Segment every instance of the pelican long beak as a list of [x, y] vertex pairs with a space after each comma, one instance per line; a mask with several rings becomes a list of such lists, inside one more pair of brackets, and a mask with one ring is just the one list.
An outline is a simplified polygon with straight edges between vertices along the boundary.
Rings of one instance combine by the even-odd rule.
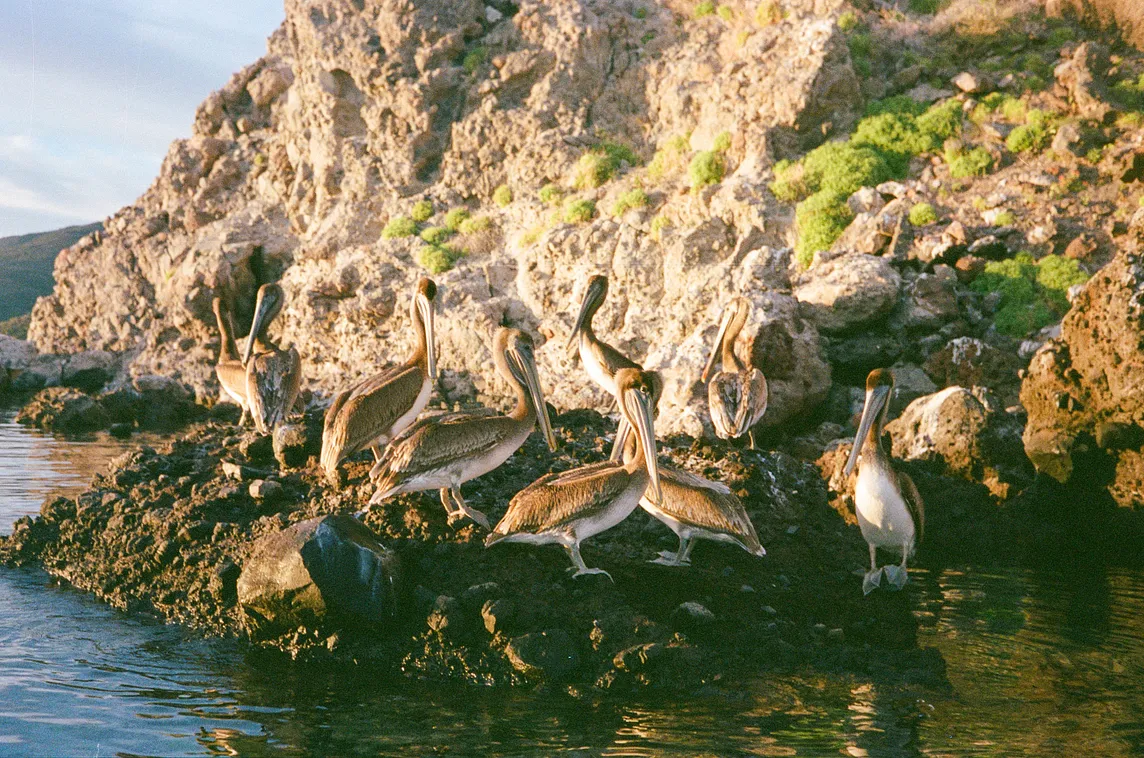
[[702, 372], [701, 379], [702, 383], [707, 383], [711, 377], [715, 365], [722, 355], [724, 341], [735, 310], [729, 306], [724, 312], [721, 318], [720, 326], [708, 360]]
[[590, 285], [585, 293], [581, 306], [566, 347], [569, 356], [575, 356], [578, 349], [578, 338], [585, 324], [597, 305], [601, 292]]
[[417, 306], [421, 319], [426, 344], [428, 373], [431, 381], [435, 383], [437, 379], [437, 366], [435, 348], [435, 320], [433, 304], [429, 299], [421, 294], [417, 294]]
[[552, 427], [547, 405], [540, 384], [534, 357], [531, 353], [518, 350], [509, 350], [509, 357], [517, 366], [523, 378], [534, 408], [540, 429], [544, 436], [550, 450], [554, 452], [557, 448], [557, 442]]
[[872, 426], [890, 397], [890, 386], [880, 386], [867, 391], [865, 403], [863, 412], [851, 452], [843, 471], [844, 477], [849, 477], [856, 464], [864, 442]]
[[662, 493], [659, 474], [653, 418], [652, 401], [645, 392], [630, 388], [627, 392], [628, 407], [635, 429], [644, 452], [645, 461], [650, 479], [649, 488], [651, 501], [655, 504], [662, 504]]
[[255, 313], [247, 340], [244, 349], [242, 360], [243, 365], [248, 363], [252, 354], [255, 341], [262, 331], [265, 326], [270, 309], [270, 302], [265, 298], [263, 290], [260, 289], [258, 295], [256, 302]]

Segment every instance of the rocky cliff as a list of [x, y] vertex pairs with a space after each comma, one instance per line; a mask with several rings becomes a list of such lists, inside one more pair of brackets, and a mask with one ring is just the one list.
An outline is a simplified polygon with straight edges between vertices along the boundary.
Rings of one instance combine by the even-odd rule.
[[[408, 295], [424, 248], [465, 255], [437, 280], [443, 286], [439, 343], [448, 394], [487, 389], [490, 334], [501, 323], [520, 325], [549, 339], [537, 354], [552, 402], [565, 407], [608, 404], [572, 367], [562, 348], [574, 319], [580, 283], [594, 271], [612, 276], [612, 294], [596, 322], [606, 338], [649, 366], [667, 369], [666, 431], [701, 432], [707, 423], [698, 376], [723, 303], [742, 291], [756, 304], [748, 331], [751, 358], [768, 365], [772, 394], [770, 422], [778, 423], [824, 399], [831, 381], [815, 328], [803, 321], [789, 289], [784, 212], [764, 190], [775, 150], [794, 150], [854, 121], [859, 86], [831, 2], [791, 3], [784, 19], [740, 33], [716, 16], [681, 25], [691, 7], [602, 0], [558, 3], [332, 2], [286, 2], [287, 20], [268, 42], [268, 56], [241, 71], [197, 109], [193, 137], [173, 143], [158, 178], [140, 199], [108, 220], [105, 233], [87, 238], [59, 256], [56, 292], [37, 305], [29, 335], [41, 351], [109, 350], [129, 353], [131, 373], [174, 375], [206, 399], [216, 393], [210, 366], [217, 344], [209, 301], [221, 292], [245, 326], [258, 284], [280, 279], [290, 302], [281, 319], [281, 337], [301, 350], [310, 386], [327, 392], [408, 352]], [[409, 218], [424, 200], [433, 206], [425, 225], [444, 226], [445, 212], [464, 207], [477, 221], [443, 247], [382, 233], [391, 220]], [[694, 190], [686, 165], [695, 151], [713, 151], [718, 136], [730, 141], [711, 153], [726, 179]], [[612, 214], [621, 194], [641, 189], [642, 207]], [[566, 223], [576, 200], [596, 204], [586, 223]], [[512, 198], [503, 208], [493, 203], [493, 192], [503, 184]]]

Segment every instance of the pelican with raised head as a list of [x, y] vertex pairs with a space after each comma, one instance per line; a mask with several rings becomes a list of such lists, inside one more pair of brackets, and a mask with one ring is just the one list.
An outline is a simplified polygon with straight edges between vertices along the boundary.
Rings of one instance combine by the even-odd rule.
[[[717, 436], [723, 439], [734, 439], [748, 433], [752, 449], [756, 447], [753, 428], [765, 414], [768, 398], [767, 382], [762, 372], [754, 367], [745, 367], [735, 354], [735, 343], [750, 314], [751, 303], [744, 297], [735, 297], [724, 311], [713, 348], [701, 378], [708, 386], [709, 411]], [[721, 360], [721, 370], [711, 375], [716, 363]]]
[[[671, 529], [680, 539], [677, 552], [661, 551], [659, 557], [649, 562], [671, 566], [690, 566], [690, 554], [696, 538], [735, 544], [757, 557], [765, 556], [766, 552], [759, 542], [756, 532], [742, 503], [725, 484], [709, 480], [693, 473], [660, 464], [659, 469], [663, 501], [656, 503], [645, 495], [639, 503], [642, 508]], [[622, 441], [625, 460], [630, 460], [636, 453], [633, 437], [629, 434]], [[656, 382], [653, 388], [653, 411], [657, 405], [663, 389], [662, 382]]]
[[212, 306], [220, 335], [220, 346], [219, 355], [215, 368], [216, 376], [224, 393], [241, 408], [240, 426], [244, 424], [249, 415], [246, 384], [246, 370], [239, 353], [233, 335], [233, 325], [229, 312], [224, 312], [221, 298], [217, 296], [212, 299]]
[[434, 304], [437, 292], [436, 284], [428, 278], [420, 278], [411, 303], [411, 314], [416, 343], [414, 351], [405, 363], [366, 378], [336, 395], [325, 415], [320, 463], [331, 481], [337, 482], [337, 468], [344, 459], [366, 448], [371, 449], [377, 462], [383, 458], [381, 448], [412, 424], [428, 403], [436, 377], [434, 322]]
[[[925, 519], [924, 504], [911, 478], [907, 474], [894, 470], [890, 457], [882, 447], [881, 439], [888, 412], [894, 381], [891, 371], [876, 368], [867, 377], [865, 404], [852, 450], [842, 473], [848, 478], [857, 464], [858, 469], [855, 496], [857, 518], [863, 537], [868, 544], [871, 565], [863, 580], [863, 592], [868, 594], [880, 585], [883, 572], [892, 586], [900, 590], [908, 581], [907, 562], [923, 538]], [[878, 548], [901, 551], [901, 566], [888, 565], [883, 570], [876, 565], [876, 552]]]
[[446, 414], [421, 419], [392, 442], [370, 473], [377, 483], [377, 489], [370, 501], [371, 506], [399, 493], [437, 489], [450, 521], [467, 516], [488, 530], [490, 524], [484, 514], [468, 505], [461, 495], [461, 485], [497, 468], [522, 446], [538, 424], [551, 451], [557, 447], [536, 369], [533, 340], [523, 331], [501, 327], [495, 335], [493, 354], [498, 373], [515, 389], [517, 401], [514, 410], [508, 415], [462, 413]]
[[[615, 376], [618, 371], [623, 368], [642, 370], [641, 366], [628, 358], [613, 347], [597, 338], [592, 327], [592, 319], [606, 298], [608, 287], [608, 278], [602, 275], [593, 275], [588, 280], [580, 310], [567, 345], [568, 352], [572, 355], [578, 353], [590, 378], [602, 389], [619, 402]], [[623, 441], [626, 436], [626, 419], [622, 413], [610, 459], [618, 462], [623, 452]]]
[[295, 348], [284, 350], [268, 338], [268, 327], [283, 307], [284, 293], [278, 284], [263, 284], [258, 291], [253, 322], [244, 350], [243, 359], [246, 376], [246, 393], [249, 411], [259, 433], [270, 434], [276, 425], [285, 419], [294, 406], [299, 394], [301, 374], [300, 356]]
[[652, 502], [662, 502], [652, 411], [652, 399], [658, 377], [653, 373], [624, 367], [615, 374], [620, 412], [637, 433], [635, 454], [626, 462], [603, 462], [544, 476], [514, 496], [504, 516], [485, 540], [486, 547], [502, 542], [523, 542], [533, 544], [559, 544], [565, 547], [576, 570], [574, 575], [603, 574], [611, 578], [605, 570], [586, 567], [580, 552], [580, 542], [618, 524], [630, 515], [647, 491]]

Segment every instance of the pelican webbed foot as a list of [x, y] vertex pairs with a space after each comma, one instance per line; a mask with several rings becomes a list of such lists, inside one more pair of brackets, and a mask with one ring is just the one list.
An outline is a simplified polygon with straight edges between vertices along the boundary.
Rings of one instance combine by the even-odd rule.
[[904, 567], [895, 565], [887, 565], [883, 570], [890, 586], [896, 590], [900, 590], [904, 588], [908, 581], [908, 572]]
[[[574, 578], [587, 575], [605, 575], [614, 585], [614, 580], [609, 573], [605, 570], [597, 568], [578, 568], [572, 576]], [[572, 570], [573, 566], [568, 569]]]
[[650, 563], [661, 565], [677, 567], [685, 567], [690, 566], [690, 561], [682, 558], [681, 552], [663, 551], [659, 551], [659, 557], [648, 561]]
[[581, 555], [578, 542], [565, 546], [566, 551], [572, 561], [573, 566], [568, 569], [570, 571], [575, 570], [573, 578], [586, 575], [601, 574], [605, 576], [614, 583], [614, 580], [608, 572], [602, 569], [587, 567]]
[[864, 595], [868, 595], [873, 591], [880, 586], [883, 570], [882, 568], [878, 568], [865, 573], [863, 580], [863, 591]]
[[[468, 505], [461, 495], [460, 490], [455, 488], [451, 490], [442, 490], [442, 493], [449, 492], [458, 508], [458, 510], [449, 512], [449, 525], [453, 524], [455, 520], [459, 520], [460, 518], [467, 517], [485, 529], [490, 530], [491, 526], [487, 516], [480, 511]], [[441, 500], [444, 502], [444, 493]], [[447, 511], [450, 509], [446, 506]]]

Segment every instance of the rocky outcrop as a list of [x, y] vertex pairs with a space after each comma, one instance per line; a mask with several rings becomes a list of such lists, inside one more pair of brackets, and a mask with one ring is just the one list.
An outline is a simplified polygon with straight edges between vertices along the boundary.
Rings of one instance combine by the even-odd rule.
[[897, 304], [901, 278], [888, 261], [882, 258], [863, 254], [853, 254], [836, 258], [820, 266], [815, 266], [797, 278], [794, 295], [798, 299], [802, 311], [818, 328], [832, 332], [846, 331], [884, 316]]
[[886, 428], [893, 438], [892, 452], [895, 457], [910, 461], [918, 460], [936, 463], [941, 474], [982, 483], [997, 497], [1002, 500], [1016, 493], [1032, 482], [1032, 471], [1021, 442], [1022, 426], [1019, 420], [1006, 413], [997, 398], [983, 388], [968, 389], [954, 386], [914, 401]]
[[1083, 460], [1089, 469], [1098, 468], [1089, 455], [1096, 453], [1108, 459], [1108, 465], [1115, 469], [1108, 483], [1121, 506], [1144, 505], [1144, 491], [1140, 487], [1140, 460], [1144, 445], [1144, 256], [1138, 243], [1122, 251], [1087, 284], [1062, 322], [1060, 337], [1047, 343], [1033, 357], [1021, 389], [1021, 400], [1029, 415], [1023, 441], [1028, 455], [1038, 470], [1063, 483], [1071, 480]]
[[106, 428], [110, 422], [110, 417], [105, 408], [97, 400], [77, 389], [66, 387], [55, 387], [41, 391], [18, 414], [16, 420], [21, 423], [41, 428], [65, 432], [81, 432]]
[[[697, 433], [709, 425], [698, 376], [721, 307], [732, 294], [747, 293], [758, 306], [746, 333], [752, 359], [776, 367], [769, 424], [808, 410], [825, 396], [830, 379], [813, 330], [789, 305], [784, 231], [789, 221], [765, 189], [773, 154], [805, 149], [853, 123], [861, 100], [845, 39], [835, 24], [838, 2], [789, 2], [777, 23], [728, 25], [716, 16], [683, 22], [669, 7], [651, 3], [636, 16], [627, 4], [584, 0], [556, 6], [535, 1], [492, 8], [474, 0], [420, 3], [327, 1], [287, 3], [287, 19], [269, 41], [267, 56], [238, 73], [197, 109], [192, 138], [173, 142], [157, 179], [140, 199], [58, 257], [55, 292], [35, 307], [28, 338], [43, 352], [112, 351], [126, 356], [129, 375], [163, 374], [187, 384], [200, 402], [218, 395], [211, 365], [217, 346], [210, 299], [219, 294], [230, 303], [241, 333], [250, 321], [254, 292], [263, 281], [281, 280], [288, 302], [280, 320], [282, 338], [302, 352], [307, 385], [324, 394], [403, 355], [408, 350], [408, 292], [419, 275], [420, 239], [383, 236], [384, 225], [426, 199], [436, 210], [429, 224], [442, 226], [444, 210], [462, 207], [489, 220], [488, 228], [457, 235], [448, 245], [469, 253], [441, 277], [440, 351], [447, 399], [502, 393], [490, 380], [489, 336], [499, 324], [519, 325], [551, 341], [537, 350], [547, 392], [557, 407], [610, 407], [610, 399], [574, 380], [562, 346], [576, 311], [578, 288], [589, 273], [610, 274], [614, 293], [597, 320], [601, 334], [637, 359], [668, 374], [662, 429]], [[623, 162], [609, 182], [576, 181], [579, 162], [605, 140], [627, 145], [641, 165], [663, 148], [648, 206], [616, 216], [609, 212], [616, 199], [652, 169]], [[589, 222], [567, 223], [536, 197], [550, 183], [597, 208]], [[718, 143], [722, 180], [691, 192], [687, 163]], [[493, 190], [506, 183], [515, 199], [503, 209], [491, 203]]]
[[1101, 27], [1115, 27], [1122, 39], [1144, 51], [1144, 6], [1136, 0], [1043, 0], [1048, 15], [1053, 16], [1075, 15], [1089, 23], [1093, 23]]

